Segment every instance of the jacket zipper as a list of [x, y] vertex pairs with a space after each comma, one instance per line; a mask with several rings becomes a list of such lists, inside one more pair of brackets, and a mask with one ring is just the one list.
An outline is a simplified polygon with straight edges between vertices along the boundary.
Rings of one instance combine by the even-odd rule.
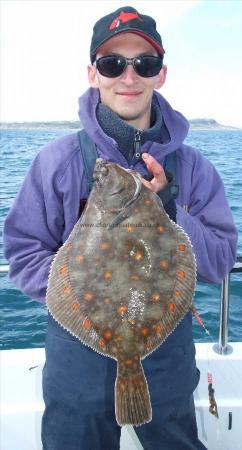
[[139, 130], [135, 132], [134, 141], [134, 146], [135, 156], [137, 159], [140, 158], [141, 154], [140, 152], [141, 142], [141, 130], [140, 132]]

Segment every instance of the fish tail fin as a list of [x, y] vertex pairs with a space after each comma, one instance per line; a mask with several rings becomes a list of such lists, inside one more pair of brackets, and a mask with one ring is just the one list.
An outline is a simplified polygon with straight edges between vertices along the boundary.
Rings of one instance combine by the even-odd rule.
[[139, 366], [135, 372], [126, 370], [120, 373], [120, 365], [118, 362], [118, 373], [115, 385], [115, 402], [116, 420], [120, 426], [127, 424], [130, 424], [138, 426], [151, 421], [152, 417], [152, 412], [149, 394], [148, 387], [142, 366], [139, 360]]

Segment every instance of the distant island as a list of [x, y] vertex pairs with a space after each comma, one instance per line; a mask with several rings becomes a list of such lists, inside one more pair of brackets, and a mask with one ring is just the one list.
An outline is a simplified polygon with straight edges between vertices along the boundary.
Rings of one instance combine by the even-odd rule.
[[[51, 130], [51, 129], [55, 130], [62, 129], [73, 129], [73, 130], [82, 128], [80, 121], [48, 121], [44, 122], [0, 122], [0, 129], [46, 129]], [[190, 124], [190, 130], [202, 130], [206, 131], [211, 130], [240, 130], [240, 128], [230, 126], [226, 126], [219, 124], [216, 120], [212, 119], [198, 118], [189, 120]]]
[[190, 129], [193, 130], [238, 130], [241, 129], [236, 127], [230, 126], [226, 126], [219, 124], [216, 120], [212, 119], [198, 118], [197, 119], [193, 119], [189, 120], [190, 124]]
[[32, 122], [0, 122], [0, 128], [3, 129], [46, 129], [51, 130], [51, 129], [55, 130], [62, 129], [78, 129], [82, 128], [80, 121], [44, 121], [42, 122], [38, 121], [34, 121]]

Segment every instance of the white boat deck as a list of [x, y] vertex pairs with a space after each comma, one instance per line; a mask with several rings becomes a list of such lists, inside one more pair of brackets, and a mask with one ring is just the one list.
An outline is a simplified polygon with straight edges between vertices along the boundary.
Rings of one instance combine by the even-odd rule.
[[[195, 392], [195, 399], [197, 419], [199, 430], [199, 437], [209, 450], [242, 450], [242, 342], [230, 343], [233, 351], [230, 355], [219, 355], [213, 351], [213, 344], [196, 344], [197, 356], [197, 365], [201, 372], [201, 377], [199, 385]], [[1, 427], [0, 450], [41, 450], [40, 432], [41, 420], [44, 404], [43, 405], [41, 386], [42, 369], [44, 362], [44, 349], [28, 349], [24, 350], [6, 350], [0, 352], [1, 364], [0, 374], [1, 378]], [[132, 427], [127, 426], [122, 428], [121, 450], [142, 450], [141, 446]], [[213, 385], [218, 408], [219, 418], [214, 417], [209, 411], [207, 372], [211, 372], [213, 377]], [[229, 430], [229, 413], [232, 413], [232, 428]]]

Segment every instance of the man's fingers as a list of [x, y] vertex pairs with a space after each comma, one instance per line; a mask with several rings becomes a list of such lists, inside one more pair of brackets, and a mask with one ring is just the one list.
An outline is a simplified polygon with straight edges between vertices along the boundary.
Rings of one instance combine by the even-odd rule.
[[153, 178], [150, 182], [145, 180], [146, 181], [142, 180], [145, 185], [150, 189], [155, 192], [157, 192], [162, 189], [167, 185], [167, 181], [165, 173], [163, 168], [154, 157], [146, 153], [145, 152], [142, 156], [143, 159], [149, 172], [153, 173]]
[[160, 177], [164, 173], [164, 169], [163, 168], [154, 157], [146, 153], [145, 152], [142, 156], [144, 161], [146, 165], [148, 170], [156, 177]]

